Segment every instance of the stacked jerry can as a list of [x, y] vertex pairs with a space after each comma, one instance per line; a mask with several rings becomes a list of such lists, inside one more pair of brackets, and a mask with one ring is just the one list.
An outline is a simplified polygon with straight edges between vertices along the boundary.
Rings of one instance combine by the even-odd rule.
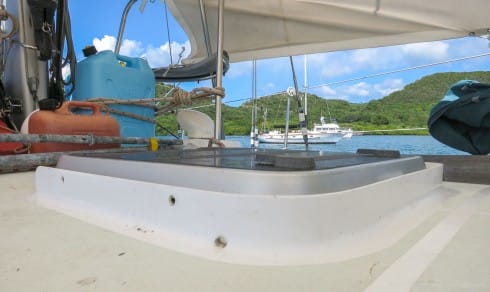
[[[110, 51], [102, 51], [98, 53], [94, 52], [78, 63], [76, 67], [76, 83], [72, 98], [74, 100], [81, 101], [94, 98], [126, 100], [151, 98], [155, 98], [155, 81], [153, 72], [146, 60], [139, 58], [134, 58], [120, 55]], [[147, 138], [155, 135], [155, 124], [150, 121], [155, 117], [155, 110], [151, 107], [133, 104], [132, 105], [110, 104], [109, 106], [112, 110], [111, 115], [116, 118], [120, 126], [120, 133], [122, 137], [143, 137]], [[124, 115], [125, 112], [130, 115]]]

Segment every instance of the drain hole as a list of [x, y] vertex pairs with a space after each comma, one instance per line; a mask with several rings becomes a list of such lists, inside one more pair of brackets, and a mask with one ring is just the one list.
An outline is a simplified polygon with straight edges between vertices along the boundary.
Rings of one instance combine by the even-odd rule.
[[222, 248], [225, 248], [227, 244], [227, 240], [222, 236], [219, 236], [215, 239], [214, 244], [215, 242], [215, 246]]
[[61, 176], [61, 182], [64, 183], [64, 176]]
[[170, 195], [168, 199], [169, 203], [170, 206], [174, 206], [176, 202], [176, 198], [172, 195]]

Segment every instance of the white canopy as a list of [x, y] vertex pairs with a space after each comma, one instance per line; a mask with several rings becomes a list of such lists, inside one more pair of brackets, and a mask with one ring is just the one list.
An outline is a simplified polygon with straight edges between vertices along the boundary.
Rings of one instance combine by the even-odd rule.
[[[473, 35], [487, 34], [490, 27], [490, 0], [484, 0], [298, 0], [225, 0], [225, 8], [224, 49], [229, 53], [231, 62], [238, 61], [350, 49], [372, 47], [445, 39]], [[186, 32], [191, 43], [191, 54], [188, 59], [199, 59], [207, 56], [199, 6], [199, 0], [169, 0], [169, 7]], [[218, 0], [204, 0], [212, 50], [216, 51], [217, 19]]]

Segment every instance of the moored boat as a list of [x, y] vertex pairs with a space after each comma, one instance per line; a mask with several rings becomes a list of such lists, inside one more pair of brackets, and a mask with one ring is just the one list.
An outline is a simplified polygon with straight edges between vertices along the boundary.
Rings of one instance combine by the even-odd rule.
[[[321, 126], [315, 125], [314, 130], [307, 130], [308, 142], [310, 144], [335, 144], [343, 138], [344, 134], [340, 131], [332, 131], [331, 128], [325, 128]], [[278, 130], [273, 130], [258, 135], [258, 142], [263, 143], [279, 144], [284, 143], [285, 139], [285, 133]], [[298, 131], [289, 131], [287, 136], [288, 143], [295, 144], [305, 144], [302, 132]]]
[[320, 119], [320, 124], [314, 124], [314, 130], [319, 132], [328, 133], [341, 133], [343, 138], [347, 139], [351, 138], [353, 134], [353, 130], [350, 128], [342, 128], [337, 124], [335, 120], [332, 120], [328, 123], [325, 122], [325, 117], [321, 116]]
[[[328, 123], [325, 122], [325, 118], [321, 115], [320, 120], [320, 124], [315, 123], [313, 129], [307, 131], [308, 141], [309, 144], [334, 144], [338, 142], [343, 138], [347, 139], [352, 137], [353, 133], [352, 129], [342, 129], [336, 122], [332, 121]], [[258, 135], [258, 140], [260, 143], [281, 144], [285, 142], [285, 134], [279, 130], [272, 130]], [[288, 136], [288, 143], [295, 144], [304, 144], [303, 132], [298, 131], [289, 131]]]

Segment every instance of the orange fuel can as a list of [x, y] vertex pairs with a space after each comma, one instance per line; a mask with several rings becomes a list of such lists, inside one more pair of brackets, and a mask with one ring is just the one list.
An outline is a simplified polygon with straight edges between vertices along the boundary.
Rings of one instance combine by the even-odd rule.
[[[101, 112], [101, 106], [90, 102], [72, 101], [68, 101], [63, 103], [61, 107], [54, 111], [40, 110], [31, 114], [25, 122], [27, 122], [27, 132], [30, 134], [47, 134], [70, 135], [83, 135], [106, 136], [120, 137], [119, 125], [116, 119], [107, 114]], [[45, 143], [32, 143], [30, 151], [32, 153], [54, 152], [67, 151], [90, 150], [121, 147], [119, 144], [94, 144], [94, 145], [70, 143], [59, 143], [47, 142]], [[75, 109], [83, 109], [83, 114], [77, 114]]]

